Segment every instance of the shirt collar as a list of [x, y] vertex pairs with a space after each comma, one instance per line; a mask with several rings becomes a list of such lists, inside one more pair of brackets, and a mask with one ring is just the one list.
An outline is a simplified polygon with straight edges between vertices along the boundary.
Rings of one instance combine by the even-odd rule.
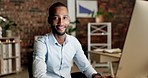
[[[52, 32], [51, 35], [52, 39], [51, 40], [53, 44], [60, 44], [58, 42]], [[70, 35], [66, 34], [66, 38], [64, 42], [64, 44], [67, 44], [69, 40], [69, 36]]]

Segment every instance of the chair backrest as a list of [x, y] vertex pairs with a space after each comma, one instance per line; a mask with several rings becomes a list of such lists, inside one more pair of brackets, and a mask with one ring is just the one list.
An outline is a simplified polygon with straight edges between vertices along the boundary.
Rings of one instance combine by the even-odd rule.
[[33, 78], [33, 76], [32, 65], [33, 61], [33, 51], [29, 54], [28, 59], [28, 70], [29, 78]]
[[[111, 47], [112, 43], [111, 43], [112, 41], [111, 38], [112, 40], [111, 35], [111, 23], [109, 22], [105, 22], [103, 23], [88, 23], [88, 51], [90, 51], [94, 49], [100, 48], [101, 49], [108, 48], [106, 49], [111, 49], [112, 45]], [[94, 37], [98, 39], [97, 40], [93, 40]]]

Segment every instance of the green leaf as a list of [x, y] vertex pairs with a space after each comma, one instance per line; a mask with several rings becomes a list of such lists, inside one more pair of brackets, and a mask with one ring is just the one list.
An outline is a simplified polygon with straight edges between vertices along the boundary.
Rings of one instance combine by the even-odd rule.
[[2, 19], [0, 19], [0, 25], [2, 23]]
[[5, 30], [11, 29], [10, 28], [10, 24], [8, 22], [5, 26]]

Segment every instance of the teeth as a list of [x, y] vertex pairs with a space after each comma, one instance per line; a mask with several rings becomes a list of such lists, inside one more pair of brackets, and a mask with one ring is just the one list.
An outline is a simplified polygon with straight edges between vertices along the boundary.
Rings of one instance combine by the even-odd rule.
[[61, 28], [65, 28], [62, 26], [58, 27]]
[[59, 26], [58, 29], [60, 30], [64, 30], [66, 28], [63, 26]]

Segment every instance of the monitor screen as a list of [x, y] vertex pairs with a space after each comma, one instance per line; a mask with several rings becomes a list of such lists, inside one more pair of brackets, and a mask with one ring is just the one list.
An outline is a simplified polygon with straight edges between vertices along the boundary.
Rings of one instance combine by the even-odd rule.
[[148, 1], [144, 0], [137, 0], [135, 4], [132, 16], [129, 27], [126, 39], [124, 45], [123, 49], [123, 53], [120, 59], [119, 65], [118, 68], [116, 75], [116, 78], [148, 78]]

